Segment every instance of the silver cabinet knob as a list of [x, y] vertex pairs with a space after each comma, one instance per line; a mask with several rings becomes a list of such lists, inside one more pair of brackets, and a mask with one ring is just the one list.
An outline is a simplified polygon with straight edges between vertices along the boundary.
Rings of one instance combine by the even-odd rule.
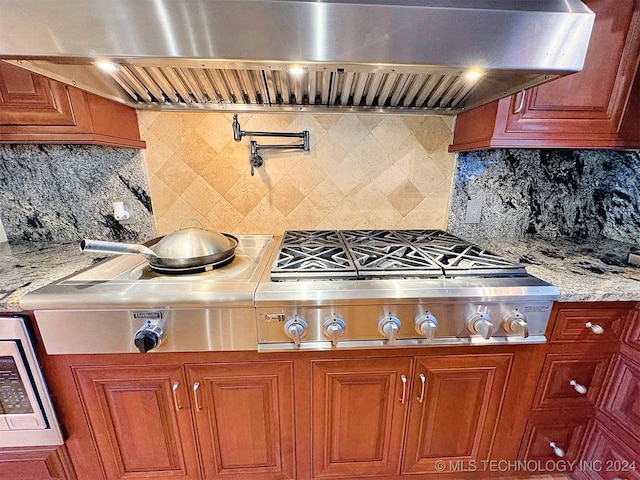
[[581, 395], [585, 395], [588, 391], [587, 387], [576, 382], [576, 381], [572, 379], [569, 383], [574, 389], [577, 393]]
[[286, 322], [284, 326], [285, 334], [289, 337], [293, 339], [295, 345], [299, 346], [302, 338], [306, 333], [308, 325], [304, 318], [297, 315], [295, 315]]
[[468, 328], [472, 333], [478, 334], [487, 340], [491, 338], [493, 327], [489, 317], [486, 313], [481, 313], [479, 312], [474, 314], [469, 318], [467, 322]]
[[394, 314], [389, 314], [382, 317], [378, 322], [378, 329], [380, 334], [386, 337], [389, 343], [394, 343], [395, 341], [401, 325], [399, 319]]
[[553, 449], [553, 452], [556, 456], [561, 458], [565, 456], [565, 451], [561, 448], [557, 446], [555, 442], [550, 442], [549, 446]]
[[585, 323], [585, 327], [589, 329], [595, 334], [600, 335], [604, 333], [604, 328], [597, 324], [590, 322]]
[[517, 311], [512, 311], [505, 316], [503, 320], [503, 326], [504, 330], [508, 333], [519, 334], [523, 338], [527, 338], [529, 334], [528, 326], [524, 315]]
[[424, 337], [428, 341], [432, 341], [434, 337], [438, 322], [435, 316], [430, 312], [425, 312], [415, 317], [415, 328], [416, 332]]
[[344, 333], [346, 326], [345, 322], [340, 316], [333, 314], [324, 321], [323, 326], [323, 331], [324, 335], [331, 339], [333, 346], [337, 346], [338, 340]]

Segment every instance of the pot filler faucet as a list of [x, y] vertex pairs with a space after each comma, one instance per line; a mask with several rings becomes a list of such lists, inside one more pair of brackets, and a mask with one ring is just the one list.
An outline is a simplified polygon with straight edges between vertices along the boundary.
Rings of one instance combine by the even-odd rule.
[[309, 131], [305, 130], [301, 132], [274, 132], [246, 131], [242, 130], [238, 120], [238, 115], [234, 114], [232, 126], [234, 138], [235, 142], [240, 142], [243, 136], [265, 136], [274, 137], [303, 138], [302, 143], [298, 144], [273, 144], [261, 145], [256, 141], [250, 140], [250, 155], [251, 175], [254, 176], [254, 167], [258, 168], [262, 166], [264, 162], [263, 158], [259, 154], [259, 150], [272, 149], [284, 150], [285, 149], [299, 149], [306, 151], [310, 151], [309, 136]]

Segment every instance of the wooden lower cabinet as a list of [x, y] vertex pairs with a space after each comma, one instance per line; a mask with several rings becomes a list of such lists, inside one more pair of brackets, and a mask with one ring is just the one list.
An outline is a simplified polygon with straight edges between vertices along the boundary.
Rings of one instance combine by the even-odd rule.
[[391, 475], [398, 474], [402, 450], [402, 439], [410, 391], [411, 358], [376, 358], [328, 361], [312, 361], [312, 477], [317, 478], [365, 475]]
[[295, 479], [294, 456], [294, 415], [292, 389], [293, 368], [291, 362], [186, 365], [186, 370], [190, 388], [193, 395], [194, 415], [203, 470], [204, 478], [247, 479]]
[[428, 357], [385, 359], [365, 359], [312, 362], [313, 478], [409, 474], [441, 474], [443, 465], [477, 462], [489, 458], [514, 354], [448, 355]]
[[70, 460], [66, 447], [62, 445], [57, 447], [20, 447], [0, 449], [0, 479], [5, 480], [76, 480], [75, 472]]
[[417, 358], [413, 384], [413, 393], [410, 398], [410, 410], [406, 434], [403, 473], [440, 473], [439, 467], [442, 461], [447, 465], [468, 465], [488, 459], [503, 401], [508, 375], [513, 358], [512, 354], [466, 355]]
[[198, 365], [152, 365], [81, 367], [74, 368], [74, 373], [104, 476], [107, 480], [126, 479], [150, 479], [181, 480], [205, 478], [246, 479], [295, 479], [294, 461], [292, 362], [247, 363]]
[[82, 401], [103, 472], [107, 480], [145, 478], [162, 478], [168, 480], [199, 479], [199, 469], [188, 397], [184, 388], [174, 390], [174, 385], [184, 385], [181, 365], [136, 365], [132, 366], [80, 367], [74, 370]]

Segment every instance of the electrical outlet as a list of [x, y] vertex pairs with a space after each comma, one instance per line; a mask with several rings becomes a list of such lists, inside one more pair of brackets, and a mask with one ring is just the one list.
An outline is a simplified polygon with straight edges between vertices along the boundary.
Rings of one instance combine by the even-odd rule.
[[482, 208], [482, 199], [477, 198], [475, 199], [469, 199], [467, 205], [465, 223], [470, 224], [475, 224], [480, 223]]
[[114, 218], [121, 224], [130, 224], [134, 222], [134, 215], [133, 204], [131, 200], [119, 200], [113, 202], [114, 214]]

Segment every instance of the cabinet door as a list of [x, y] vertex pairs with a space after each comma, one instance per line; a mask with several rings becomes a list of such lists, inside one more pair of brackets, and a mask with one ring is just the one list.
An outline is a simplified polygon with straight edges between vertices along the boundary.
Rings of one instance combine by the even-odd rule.
[[448, 465], [458, 462], [464, 466], [466, 462], [487, 459], [491, 450], [494, 434], [500, 412], [508, 374], [514, 354], [496, 354], [492, 355], [465, 355], [430, 357], [419, 357], [416, 362], [413, 390], [405, 443], [403, 473], [439, 473], [435, 463], [442, 459]]
[[187, 369], [205, 478], [246, 479], [295, 479], [294, 456], [293, 367], [292, 362], [266, 362], [247, 363], [187, 365]]
[[596, 419], [585, 442], [585, 448], [581, 463], [583, 475], [590, 479], [601, 479], [614, 480], [618, 479], [635, 480], [640, 480], [640, 452], [633, 450], [617, 439], [615, 435]]
[[637, 441], [640, 442], [640, 363], [635, 362], [623, 355], [619, 355], [611, 374], [602, 404], [601, 410], [605, 412], [609, 418], [613, 419], [624, 429], [634, 436]]
[[74, 374], [104, 474], [107, 480], [161, 478], [167, 480], [178, 479], [182, 480], [199, 478], [199, 469], [187, 393], [180, 366], [174, 365], [124, 366], [74, 367]]
[[374, 359], [364, 359], [311, 362], [312, 386], [312, 466], [314, 478], [367, 475], [392, 475], [398, 473], [401, 454], [403, 428], [409, 395], [408, 382], [411, 366], [411, 359], [403, 358]]
[[74, 126], [75, 122], [68, 90], [64, 85], [15, 66], [0, 61], [0, 125], [15, 126], [23, 125], [44, 126]]
[[594, 25], [583, 70], [463, 113], [457, 117], [453, 143], [449, 151], [465, 151], [483, 148], [638, 148], [640, 144], [640, 130], [637, 120], [637, 106], [629, 99], [637, 97], [639, 87], [636, 73], [638, 68], [640, 41], [640, 2], [636, 0], [583, 0], [596, 14]]

